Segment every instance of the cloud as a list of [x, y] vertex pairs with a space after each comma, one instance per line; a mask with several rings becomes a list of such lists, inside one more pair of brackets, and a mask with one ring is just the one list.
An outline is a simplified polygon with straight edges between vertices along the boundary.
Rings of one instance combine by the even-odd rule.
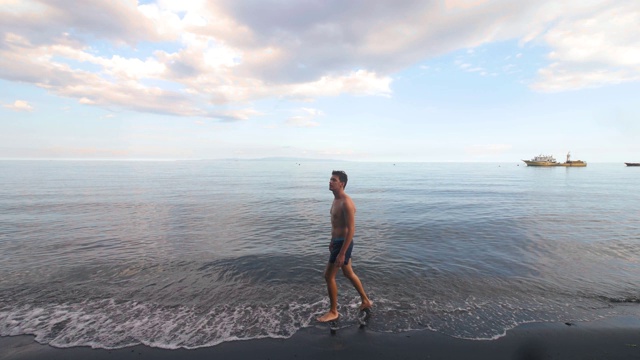
[[547, 67], [538, 71], [539, 79], [536, 83], [532, 84], [532, 88], [545, 92], [555, 92], [597, 87], [602, 86], [640, 80], [640, 73], [629, 69], [604, 68], [595, 68], [587, 66], [582, 66], [572, 67], [559, 63], [555, 63]]
[[[89, 0], [70, 6], [64, 0], [2, 0], [8, 5], [0, 7], [0, 79], [32, 84], [60, 96], [76, 99], [86, 105], [181, 116], [217, 118], [224, 121], [239, 121], [259, 114], [248, 112], [224, 112], [221, 108], [248, 108], [251, 102], [267, 98], [282, 98], [301, 101], [344, 94], [360, 96], [392, 96], [392, 77], [396, 72], [430, 58], [460, 49], [472, 49], [483, 44], [513, 39], [548, 46], [550, 63], [539, 71], [532, 88], [542, 91], [562, 91], [638, 80], [640, 76], [639, 51], [640, 2], [624, 0], [584, 0], [515, 2], [510, 0], [449, 0], [442, 2], [376, 0], [326, 1], [299, 0], [193, 1], [163, 0], [141, 4], [134, 0]], [[483, 73], [483, 68], [469, 66], [465, 70]]]
[[206, 115], [207, 117], [212, 118], [218, 119], [224, 121], [236, 121], [247, 120], [252, 117], [262, 115], [262, 113], [253, 109], [241, 109], [239, 110], [233, 110], [216, 112], [212, 112]]
[[476, 7], [484, 4], [488, 1], [486, 0], [445, 0], [445, 4], [446, 8], [450, 10], [455, 9], [468, 9]]
[[535, 89], [543, 91], [560, 91], [602, 86], [640, 80], [640, 10], [640, 2], [621, 2], [621, 5], [604, 9], [595, 13], [565, 20], [547, 32], [544, 36], [545, 41], [554, 50], [547, 55], [553, 62], [548, 66], [539, 70], [539, 80], [532, 85]]
[[481, 74], [482, 75], [486, 75], [486, 71], [484, 68], [477, 66], [473, 66], [472, 64], [461, 62], [463, 61], [458, 60], [454, 63], [462, 70], [468, 72], [477, 72]]
[[287, 119], [285, 123], [286, 125], [296, 127], [316, 127], [320, 125], [317, 121], [315, 121], [316, 118], [324, 115], [324, 113], [318, 109], [308, 108], [302, 108], [297, 111], [302, 114], [293, 116]]
[[32, 43], [39, 45], [48, 45], [62, 43], [83, 43], [91, 38], [101, 40], [111, 41], [117, 44], [134, 44], [140, 41], [157, 41], [163, 39], [157, 31], [157, 25], [142, 13], [136, 5], [137, 1], [127, 0], [110, 1], [106, 0], [88, 0], [71, 4], [64, 0], [24, 0], [18, 1], [10, 0], [7, 5], [0, 8], [0, 14], [3, 20], [0, 26], [0, 33], [17, 33], [29, 38]]
[[7, 104], [3, 105], [3, 107], [16, 111], [25, 111], [29, 112], [33, 111], [34, 108], [26, 101], [22, 100], [17, 100], [12, 104]]
[[115, 61], [99, 60], [87, 54], [83, 58], [87, 61], [98, 63], [102, 61], [110, 65], [103, 67], [104, 73], [96, 73], [74, 68], [66, 64], [57, 62], [53, 59], [64, 54], [79, 60], [81, 53], [72, 48], [63, 46], [51, 47], [34, 47], [26, 39], [9, 35], [10, 41], [5, 41], [6, 49], [0, 50], [0, 77], [10, 80], [31, 83], [61, 96], [78, 99], [81, 104], [96, 105], [106, 107], [121, 107], [144, 112], [159, 113], [188, 116], [197, 116], [207, 114], [204, 110], [200, 109], [183, 93], [145, 85], [127, 75], [126, 66], [117, 57]]
[[294, 116], [287, 119], [286, 123], [288, 126], [299, 127], [315, 127], [319, 126], [319, 123], [312, 120], [311, 118], [303, 116]]

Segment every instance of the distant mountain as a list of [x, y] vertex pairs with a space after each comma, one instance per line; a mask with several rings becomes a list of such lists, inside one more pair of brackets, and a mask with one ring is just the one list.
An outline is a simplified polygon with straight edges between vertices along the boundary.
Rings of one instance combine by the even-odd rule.
[[306, 158], [284, 157], [264, 157], [266, 158], [246, 159], [235, 159], [233, 160], [250, 161], [284, 161], [299, 162], [297, 163], [304, 162], [344, 162], [347, 160], [325, 159]]

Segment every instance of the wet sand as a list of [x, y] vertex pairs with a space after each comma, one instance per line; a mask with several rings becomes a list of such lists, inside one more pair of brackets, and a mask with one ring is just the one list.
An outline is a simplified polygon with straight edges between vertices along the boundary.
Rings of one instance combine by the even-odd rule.
[[62, 349], [36, 343], [33, 336], [0, 337], [0, 359], [22, 360], [35, 359], [122, 359], [126, 360], [159, 359], [281, 359], [437, 359], [520, 359], [524, 360], [545, 359], [640, 359], [640, 317], [625, 317], [600, 321], [580, 323], [536, 323], [523, 325], [509, 331], [505, 336], [495, 340], [464, 340], [429, 331], [416, 331], [396, 334], [378, 333], [359, 329], [355, 326], [339, 330], [335, 335], [331, 335], [328, 326], [319, 325], [301, 330], [289, 339], [264, 339], [227, 342], [216, 346], [191, 350], [184, 349], [170, 350], [148, 347], [143, 345], [113, 350], [78, 347]]

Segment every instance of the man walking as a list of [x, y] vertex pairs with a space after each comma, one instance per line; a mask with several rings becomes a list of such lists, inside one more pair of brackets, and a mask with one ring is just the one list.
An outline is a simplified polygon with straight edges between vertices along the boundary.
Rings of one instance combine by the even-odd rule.
[[331, 242], [329, 246], [330, 256], [324, 275], [330, 300], [330, 310], [322, 316], [316, 319], [321, 322], [329, 322], [338, 319], [340, 315], [337, 310], [337, 291], [336, 276], [340, 267], [345, 277], [349, 279], [361, 297], [362, 302], [359, 308], [361, 311], [372, 307], [373, 303], [369, 300], [359, 279], [352, 269], [351, 254], [353, 247], [353, 239], [355, 231], [355, 215], [356, 209], [352, 200], [345, 192], [348, 179], [347, 174], [343, 171], [333, 171], [330, 179], [329, 190], [333, 192], [334, 198], [330, 212], [332, 228], [331, 237]]

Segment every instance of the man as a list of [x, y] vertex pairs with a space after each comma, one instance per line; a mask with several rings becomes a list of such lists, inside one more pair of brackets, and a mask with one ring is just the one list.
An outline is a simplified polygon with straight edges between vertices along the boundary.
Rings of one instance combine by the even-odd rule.
[[330, 256], [324, 275], [330, 300], [330, 310], [322, 316], [316, 319], [321, 322], [329, 322], [338, 319], [340, 315], [337, 310], [337, 291], [336, 276], [339, 269], [341, 268], [343, 273], [351, 282], [361, 297], [362, 302], [360, 306], [360, 310], [368, 309], [372, 307], [372, 303], [367, 296], [359, 279], [353, 271], [350, 260], [353, 247], [353, 240], [355, 229], [355, 215], [356, 209], [352, 200], [345, 192], [346, 185], [348, 180], [347, 174], [343, 171], [333, 171], [330, 179], [329, 190], [333, 192], [334, 198], [330, 212], [332, 225], [331, 242], [329, 246]]

